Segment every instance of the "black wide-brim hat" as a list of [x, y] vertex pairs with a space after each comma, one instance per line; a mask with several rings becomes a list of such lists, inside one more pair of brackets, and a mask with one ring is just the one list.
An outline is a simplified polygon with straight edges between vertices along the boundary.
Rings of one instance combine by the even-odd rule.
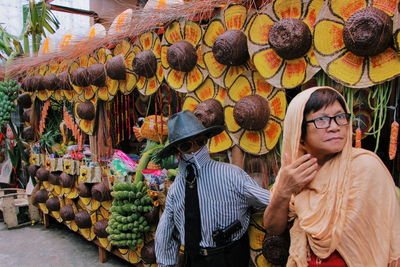
[[170, 143], [157, 154], [157, 158], [163, 158], [178, 152], [176, 146], [181, 143], [193, 137], [201, 135], [205, 135], [210, 138], [220, 133], [224, 130], [224, 126], [214, 126], [207, 128], [204, 127], [201, 121], [197, 119], [195, 115], [191, 112], [187, 110], [174, 114], [168, 118], [168, 136]]

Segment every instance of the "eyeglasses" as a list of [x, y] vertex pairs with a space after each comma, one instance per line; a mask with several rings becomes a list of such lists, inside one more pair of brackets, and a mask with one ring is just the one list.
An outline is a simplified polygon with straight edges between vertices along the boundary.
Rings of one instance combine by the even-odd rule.
[[188, 140], [182, 143], [177, 145], [177, 148], [179, 151], [184, 153], [192, 149], [194, 144], [195, 144], [200, 147], [203, 147], [207, 142], [207, 137], [202, 136], [204, 137], [199, 137], [193, 140]]
[[330, 127], [332, 119], [334, 119], [334, 120], [338, 126], [344, 126], [349, 124], [349, 120], [351, 115], [347, 113], [341, 113], [332, 117], [328, 116], [319, 117], [312, 120], [306, 121], [306, 123], [314, 123], [314, 126], [318, 129], [325, 129]]

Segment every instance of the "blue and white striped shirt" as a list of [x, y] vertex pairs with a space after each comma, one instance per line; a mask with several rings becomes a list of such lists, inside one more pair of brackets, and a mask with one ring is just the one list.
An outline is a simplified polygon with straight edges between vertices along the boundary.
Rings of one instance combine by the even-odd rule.
[[[264, 208], [270, 202], [270, 192], [258, 186], [255, 180], [248, 175], [241, 169], [237, 166], [212, 160], [209, 156], [207, 147], [203, 147], [195, 156], [196, 160], [191, 160], [198, 168], [197, 184], [201, 217], [201, 229], [202, 239], [200, 243], [200, 247], [215, 247], [216, 245], [212, 238], [213, 231], [224, 228], [232, 223], [236, 219], [240, 220], [243, 228], [232, 236], [233, 241], [238, 240], [247, 230], [249, 224], [250, 216], [249, 207]], [[184, 243], [185, 238], [184, 219], [186, 162], [181, 161], [179, 165], [179, 172], [167, 195], [166, 206], [157, 228], [155, 240], [155, 245], [157, 261], [160, 267], [175, 264], [179, 246]], [[180, 243], [172, 236], [178, 236]]]

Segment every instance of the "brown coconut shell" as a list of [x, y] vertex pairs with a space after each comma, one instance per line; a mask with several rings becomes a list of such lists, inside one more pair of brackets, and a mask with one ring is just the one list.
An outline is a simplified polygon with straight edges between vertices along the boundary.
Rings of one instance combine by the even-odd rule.
[[18, 96], [17, 101], [18, 105], [21, 106], [21, 107], [26, 109], [31, 107], [32, 103], [31, 96], [27, 93], [23, 93]]
[[193, 112], [196, 117], [203, 123], [204, 127], [208, 128], [208, 127], [220, 125], [224, 125], [224, 113], [223, 108], [220, 102], [214, 99], [208, 99], [198, 104]]
[[73, 88], [70, 83], [69, 79], [69, 75], [68, 71], [64, 71], [58, 75], [58, 83], [59, 81], [58, 87], [63, 90], [73, 90]]
[[29, 164], [28, 171], [29, 176], [34, 177], [36, 176], [36, 173], [39, 168], [40, 167], [33, 164], [31, 164], [30, 166]]
[[195, 66], [197, 62], [197, 57], [198, 59], [197, 53], [192, 44], [185, 40], [181, 40], [172, 45], [168, 48], [167, 55], [167, 60], [172, 69], [185, 72], [190, 72]]
[[32, 141], [34, 141], [34, 131], [32, 127], [30, 126], [23, 128], [22, 136], [23, 138], [24, 139], [29, 142]]
[[246, 63], [249, 57], [248, 49], [247, 44], [247, 37], [242, 31], [238, 30], [229, 30], [224, 33], [218, 36], [215, 41], [213, 46], [212, 51], [216, 60], [220, 63], [224, 65], [233, 66], [238, 66]]
[[111, 195], [111, 191], [105, 183], [101, 182], [94, 185], [93, 186], [91, 190], [92, 198], [100, 202], [107, 201], [112, 199]]
[[48, 191], [45, 189], [40, 189], [42, 190], [38, 190], [35, 194], [35, 201], [38, 203], [46, 203], [46, 202], [48, 199]]
[[87, 73], [87, 68], [83, 68], [82, 67], [75, 69], [71, 74], [70, 79], [71, 77], [71, 82], [75, 85], [81, 87], [86, 87], [90, 85], [89, 76], [88, 71]]
[[149, 225], [154, 225], [158, 223], [159, 219], [159, 213], [160, 209], [159, 206], [153, 206], [150, 212], [145, 213], [144, 216]]
[[156, 259], [155, 246], [154, 240], [151, 241], [145, 244], [141, 250], [141, 257], [144, 261], [145, 263], [150, 264], [154, 264], [156, 263]]
[[25, 77], [27, 78], [24, 78], [21, 84], [21, 88], [25, 91], [30, 92], [31, 90], [31, 86], [30, 77]]
[[41, 75], [36, 75], [32, 77], [31, 77], [30, 81], [30, 85], [31, 91], [33, 91], [44, 90], [43, 85], [43, 76]]
[[87, 211], [82, 211], [75, 214], [75, 221], [78, 227], [82, 229], [86, 228], [90, 228], [92, 225], [91, 217]]
[[49, 198], [46, 202], [46, 207], [47, 207], [49, 211], [59, 211], [60, 209], [60, 202], [58, 198], [56, 197], [52, 197], [54, 198]]
[[69, 221], [74, 220], [75, 217], [74, 210], [71, 204], [67, 204], [69, 205], [66, 205], [60, 209], [60, 214], [61, 218], [65, 221]]
[[99, 64], [101, 63], [97, 64], [94, 64], [90, 66], [87, 68], [87, 72], [89, 76], [89, 80], [90, 84], [94, 85], [98, 87], [102, 87], [105, 86], [106, 82], [106, 75], [105, 68], [104, 64]]
[[241, 98], [236, 104], [234, 108], [234, 112], [233, 113], [235, 121], [243, 128], [247, 130], [253, 130], [255, 131], [263, 129], [267, 124], [268, 120], [270, 116], [270, 110], [268, 102], [266, 99], [259, 95], [252, 95]]
[[48, 181], [49, 176], [50, 172], [45, 168], [42, 167], [38, 169], [36, 173], [36, 178], [37, 176], [38, 180], [43, 181]]
[[55, 185], [60, 185], [60, 176], [61, 172], [53, 172], [49, 174], [48, 180], [50, 184]]
[[106, 229], [108, 225], [108, 220], [106, 219], [102, 219], [94, 224], [94, 233], [95, 233], [97, 237], [102, 238], [107, 238], [108, 234], [109, 235], [106, 230]]
[[285, 266], [289, 255], [290, 239], [289, 234], [285, 233], [281, 235], [266, 235], [263, 242], [262, 251], [262, 255], [272, 264], [281, 266]]
[[68, 173], [63, 172], [60, 176], [60, 185], [65, 188], [73, 188], [75, 184], [75, 176], [71, 175], [66, 174]]
[[58, 77], [53, 73], [51, 73], [44, 76], [42, 82], [44, 88], [48, 90], [53, 91], [57, 89], [58, 89], [59, 83]]
[[26, 109], [25, 109], [23, 113], [23, 117], [22, 115], [24, 121], [26, 122], [30, 122], [31, 113], [32, 109], [30, 108]]
[[92, 184], [86, 183], [79, 183], [78, 188], [77, 186], [78, 194], [80, 197], [84, 197], [89, 198], [87, 197], [92, 197], [91, 188], [92, 188]]
[[126, 67], [124, 59], [121, 54], [108, 60], [105, 65], [106, 69], [107, 76], [115, 80], [125, 80], [126, 78]]
[[81, 119], [88, 120], [92, 120], [94, 119], [96, 114], [94, 104], [90, 101], [84, 101], [86, 102], [79, 103], [77, 109], [77, 114]]

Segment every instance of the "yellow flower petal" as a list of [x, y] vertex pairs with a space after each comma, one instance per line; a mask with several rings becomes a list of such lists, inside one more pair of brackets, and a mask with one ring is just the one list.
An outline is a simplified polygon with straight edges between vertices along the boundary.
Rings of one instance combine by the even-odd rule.
[[129, 93], [130, 92], [135, 88], [137, 81], [137, 76], [133, 74], [127, 73], [126, 76], [126, 89]]
[[286, 96], [284, 90], [280, 90], [274, 95], [272, 99], [269, 100], [269, 104], [271, 112], [271, 115], [278, 119], [282, 120], [285, 118], [286, 108], [287, 103], [286, 100]]
[[197, 65], [201, 67], [203, 69], [205, 69], [204, 57], [203, 56], [202, 50], [202, 46], [199, 46], [199, 47], [196, 52], [197, 54]]
[[74, 98], [75, 92], [72, 90], [63, 90], [64, 95], [67, 100], [70, 101]]
[[161, 54], [161, 42], [159, 38], [155, 38], [155, 41], [154, 46], [152, 50], [156, 58], [160, 58]]
[[252, 89], [251, 84], [247, 77], [243, 76], [239, 76], [235, 81], [231, 87], [228, 91], [229, 96], [233, 101], [237, 102], [244, 97], [252, 94]]
[[317, 23], [315, 27], [314, 38], [314, 45], [316, 50], [319, 54], [326, 55], [332, 55], [338, 52], [345, 47], [343, 39], [343, 30], [344, 26], [341, 24], [334, 21], [328, 20], [322, 20]]
[[148, 79], [145, 92], [146, 95], [150, 95], [154, 93], [155, 93], [158, 88], [158, 85], [156, 77], [152, 77]]
[[398, 5], [398, 0], [374, 0], [373, 3], [373, 7], [374, 7], [381, 10], [385, 12], [390, 16], [393, 16], [394, 12], [395, 14], [397, 3]]
[[164, 74], [161, 62], [159, 59], [157, 62], [157, 66], [156, 77], [159, 83], [161, 83], [162, 82], [164, 78]]
[[224, 11], [224, 16], [225, 24], [228, 30], [230, 30], [234, 29], [238, 30], [242, 29], [247, 17], [247, 8], [241, 5], [233, 5], [229, 7]]
[[349, 85], [353, 85], [359, 82], [363, 73], [364, 65], [364, 57], [357, 56], [351, 52], [347, 52], [333, 61], [328, 64], [327, 69], [328, 74], [345, 83]]
[[202, 30], [199, 24], [194, 22], [188, 21], [185, 24], [184, 30], [185, 40], [189, 42], [195, 47], [199, 44], [200, 41], [202, 36]]
[[193, 112], [196, 107], [197, 106], [199, 102], [194, 98], [190, 96], [186, 96], [188, 97], [185, 97], [184, 104], [183, 102], [182, 110], [188, 110]]
[[253, 43], [260, 45], [264, 45], [268, 44], [268, 37], [269, 31], [271, 27], [274, 23], [274, 21], [266, 14], [260, 13], [262, 14], [256, 14], [256, 15], [250, 26], [249, 31], [249, 40]]
[[224, 102], [227, 92], [227, 89], [223, 88], [218, 86], [217, 93], [215, 97], [215, 99], [219, 101], [223, 106]]
[[93, 98], [95, 94], [95, 91], [91, 88], [93, 87], [88, 86], [90, 87], [84, 87], [83, 90], [85, 100], [89, 100]]
[[178, 89], [182, 87], [184, 82], [185, 72], [179, 71], [172, 69], [169, 73], [167, 77], [167, 81], [170, 86], [175, 89]]
[[223, 74], [227, 67], [228, 66], [219, 63], [215, 58], [212, 52], [211, 51], [204, 54], [204, 61], [207, 69], [208, 69], [210, 76], [214, 78], [218, 78]]
[[106, 50], [105, 48], [101, 48], [97, 50], [97, 58], [99, 62], [104, 64], [106, 61]]
[[129, 250], [128, 257], [128, 259], [129, 263], [134, 264], [136, 264], [140, 262], [141, 260], [137, 253], [135, 251], [131, 250]]
[[229, 66], [224, 78], [224, 84], [226, 88], [230, 88], [232, 84], [236, 79], [239, 75], [246, 71], [247, 69], [245, 65], [242, 65], [238, 66]]
[[182, 40], [181, 27], [179, 22], [177, 21], [175, 21], [171, 23], [166, 30], [164, 36], [165, 40], [170, 44], [173, 44], [177, 42]]
[[311, 33], [314, 27], [316, 20], [318, 14], [320, 10], [324, 3], [324, 0], [313, 0], [309, 2], [306, 15], [304, 19], [303, 18], [303, 22], [307, 24], [311, 30]]
[[114, 80], [109, 78], [106, 79], [106, 84], [108, 89], [108, 93], [112, 96], [113, 96], [117, 93], [119, 84], [118, 80]]
[[127, 56], [126, 54], [125, 60], [125, 64], [128, 69], [132, 71], [133, 71], [133, 62], [135, 55], [134, 53], [130, 52]]
[[209, 24], [207, 30], [206, 30], [203, 38], [204, 44], [211, 48], [212, 48], [217, 37], [222, 34], [226, 31], [224, 26], [222, 22], [218, 19], [215, 19]]
[[152, 32], [148, 32], [141, 35], [140, 35], [139, 39], [140, 45], [141, 43], [142, 49], [143, 51], [151, 49], [153, 44], [153, 34]]
[[315, 55], [314, 49], [313, 47], [307, 52], [306, 57], [308, 64], [309, 64], [314, 67], [318, 67], [319, 65], [319, 63]]
[[295, 18], [300, 19], [301, 15], [302, 7], [302, 1], [300, 0], [277, 0], [273, 2], [273, 10], [275, 14], [279, 19], [288, 18]]
[[188, 91], [192, 91], [199, 87], [203, 82], [203, 74], [196, 65], [188, 74], [187, 72], [187, 84], [186, 86]]
[[164, 69], [168, 69], [169, 68], [169, 64], [167, 58], [167, 54], [169, 46], [165, 45], [164, 44], [161, 48], [161, 59], [162, 65]]
[[268, 79], [269, 78], [273, 77], [278, 72], [281, 67], [283, 63], [283, 59], [272, 49], [265, 49], [267, 50], [262, 50], [258, 52], [253, 55], [253, 61], [255, 66], [258, 71], [263, 77]]
[[306, 73], [307, 63], [304, 57], [299, 58], [291, 60], [286, 60], [286, 63], [283, 71], [282, 80], [282, 87], [287, 88], [293, 88], [298, 86], [302, 84], [304, 81], [306, 77]]
[[216, 86], [214, 82], [209, 78], [207, 78], [204, 82], [195, 92], [196, 96], [202, 101], [212, 98], [215, 94]]
[[143, 89], [145, 84], [146, 78], [143, 76], [139, 76], [139, 78], [137, 82], [137, 87], [141, 89]]
[[210, 148], [210, 153], [217, 153], [229, 149], [233, 144], [232, 140], [226, 131], [224, 131], [219, 134], [215, 136], [210, 139], [209, 150]]
[[249, 153], [253, 154], [257, 154], [260, 152], [262, 144], [261, 136], [260, 132], [256, 131], [245, 130], [242, 134], [239, 140], [239, 146], [244, 150]]
[[279, 140], [280, 135], [282, 131], [282, 128], [279, 123], [271, 119], [270, 119], [267, 124], [266, 128], [264, 130], [265, 141], [265, 145], [269, 151], [270, 150], [273, 149], [278, 142]]
[[[262, 217], [263, 216], [257, 216], [256, 226], [252, 220], [248, 231], [250, 245], [250, 249], [254, 251], [262, 250], [264, 237], [265, 237], [265, 231], [263, 226]], [[252, 217], [253, 217], [259, 214], [253, 214]]]
[[369, 58], [369, 62], [368, 66], [369, 72], [369, 77], [373, 82], [378, 83], [388, 80], [400, 75], [400, 58], [392, 48], [388, 48], [388, 49], [381, 53], [375, 56]]
[[273, 86], [265, 81], [265, 79], [256, 71], [254, 71], [252, 77], [253, 75], [253, 80], [255, 85], [256, 91], [255, 89], [255, 94], [259, 95], [265, 98], [267, 98], [271, 93], [273, 89]]
[[255, 263], [256, 267], [272, 267], [275, 265], [273, 265], [266, 260], [266, 259], [260, 251], [260, 254], [256, 256], [255, 261]]
[[109, 100], [109, 96], [108, 92], [107, 87], [102, 87], [98, 89], [97, 95], [100, 100], [107, 101]]
[[234, 107], [229, 106], [225, 106], [224, 109], [224, 111], [225, 123], [228, 131], [232, 133], [236, 132], [241, 129], [241, 128], [237, 123], [235, 120], [233, 115]]
[[56, 90], [53, 95], [54, 95], [55, 100], [60, 101], [62, 100], [64, 96], [63, 91], [64, 90]]
[[366, 7], [368, 5], [367, 4], [365, 0], [332, 0], [328, 3], [330, 4], [330, 8], [334, 14], [341, 18], [344, 22], [345, 21], [352, 15], [358, 11]]

